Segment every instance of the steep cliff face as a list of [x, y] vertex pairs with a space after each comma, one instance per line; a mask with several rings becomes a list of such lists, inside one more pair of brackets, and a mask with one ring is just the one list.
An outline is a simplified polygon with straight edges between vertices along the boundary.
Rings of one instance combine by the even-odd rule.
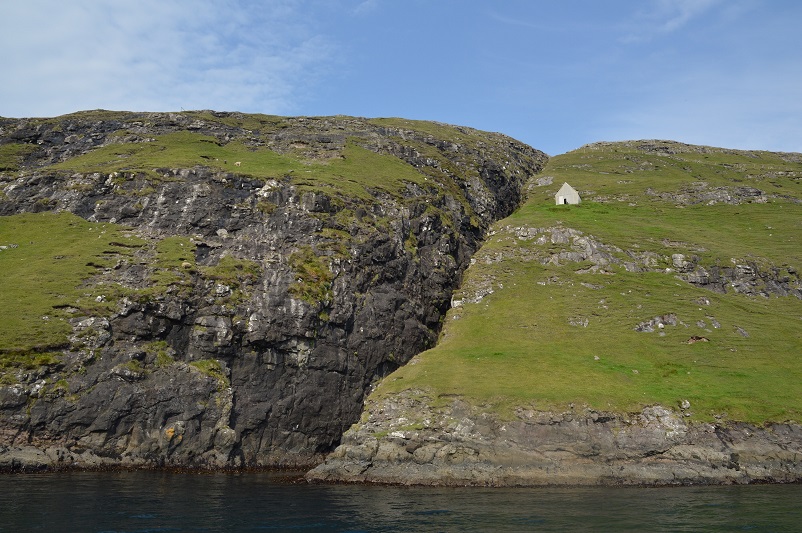
[[[525, 181], [545, 164], [545, 155], [505, 136], [431, 123], [347, 118], [283, 118], [207, 112], [170, 114], [93, 112], [53, 119], [0, 120], [0, 215], [11, 218], [21, 213], [69, 212], [89, 222], [123, 228], [130, 242], [116, 244], [109, 264], [98, 264], [83, 285], [97, 306], [61, 301], [43, 318], [68, 323], [69, 334], [51, 343], [4, 347], [0, 399], [0, 466], [124, 464], [200, 466], [301, 465], [314, 463], [338, 444], [343, 432], [359, 418], [364, 396], [371, 384], [434, 343], [454, 288], [490, 224], [519, 206]], [[37, 246], [0, 233], [8, 260]]]

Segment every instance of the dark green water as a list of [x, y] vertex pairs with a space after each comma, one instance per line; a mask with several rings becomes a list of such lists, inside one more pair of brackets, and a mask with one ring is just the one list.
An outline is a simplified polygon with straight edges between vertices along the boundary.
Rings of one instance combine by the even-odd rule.
[[46, 531], [57, 532], [266, 531], [514, 531], [802, 531], [802, 485], [766, 486], [643, 488], [552, 488], [518, 489], [428, 488], [293, 484], [267, 473], [225, 474], [184, 474], [156, 472], [79, 473], [0, 475], [0, 532]]

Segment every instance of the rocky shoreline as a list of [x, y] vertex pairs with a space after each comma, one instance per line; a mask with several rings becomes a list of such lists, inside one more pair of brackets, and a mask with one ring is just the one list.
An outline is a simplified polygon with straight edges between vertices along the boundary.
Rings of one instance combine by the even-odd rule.
[[420, 391], [407, 391], [370, 403], [361, 420], [344, 433], [342, 444], [324, 460], [313, 463], [250, 467], [192, 466], [149, 461], [134, 457], [114, 458], [83, 450], [48, 444], [0, 446], [0, 472], [167, 470], [186, 472], [284, 470], [292, 482], [443, 486], [516, 487], [535, 486], [645, 486], [802, 483], [802, 425], [791, 423], [772, 423], [761, 426], [734, 421], [690, 422], [681, 408], [671, 409], [658, 405], [648, 406], [636, 413], [608, 413], [586, 408], [573, 407], [562, 412], [517, 408], [512, 416], [503, 416], [455, 397], [448, 405], [438, 405]]
[[305, 474], [316, 466], [316, 464], [289, 466], [197, 466], [158, 464], [154, 462], [142, 461], [120, 460], [98, 455], [91, 451], [79, 451], [57, 446], [39, 447], [31, 445], [0, 446], [0, 474], [19, 474], [85, 472], [161, 472], [191, 474], [230, 473], [235, 474], [258, 473], [275, 473], [279, 479], [294, 483], [306, 483]]
[[637, 485], [644, 486], [713, 484], [785, 483], [802, 482], [802, 425], [788, 423], [759, 426], [737, 422], [688, 422], [682, 411], [655, 405], [633, 414], [609, 413], [577, 408], [560, 413], [518, 408], [512, 417], [501, 417], [458, 399], [435, 409], [423, 393], [409, 391], [369, 405], [366, 415], [345, 434], [342, 443], [326, 461], [306, 475], [309, 481], [452, 486], [466, 486]]

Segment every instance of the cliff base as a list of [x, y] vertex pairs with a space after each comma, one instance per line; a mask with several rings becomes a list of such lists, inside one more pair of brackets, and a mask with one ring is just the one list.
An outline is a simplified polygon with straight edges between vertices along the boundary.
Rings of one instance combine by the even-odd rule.
[[686, 421], [682, 411], [655, 405], [633, 414], [608, 413], [576, 408], [560, 413], [520, 408], [508, 420], [458, 399], [438, 408], [419, 392], [407, 392], [384, 399], [372, 405], [366, 417], [346, 433], [343, 442], [325, 462], [306, 475], [309, 480], [417, 485], [494, 486], [591, 485], [648, 485], [783, 483], [802, 481], [802, 426], [795, 424], [773, 424], [761, 427], [735, 422], [700, 423]]

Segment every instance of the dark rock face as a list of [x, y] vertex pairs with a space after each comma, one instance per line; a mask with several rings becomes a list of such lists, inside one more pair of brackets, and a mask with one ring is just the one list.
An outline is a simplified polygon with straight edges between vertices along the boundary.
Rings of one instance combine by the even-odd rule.
[[367, 418], [347, 431], [341, 445], [326, 461], [307, 474], [309, 480], [429, 485], [522, 486], [557, 485], [650, 485], [721, 484], [767, 482], [797, 482], [802, 479], [802, 427], [796, 424], [774, 424], [764, 427], [740, 423], [722, 424], [686, 422], [682, 412], [657, 405], [629, 415], [577, 409], [562, 413], [519, 409], [511, 420], [487, 413], [458, 400], [445, 407], [431, 408], [432, 402], [414, 391], [407, 391], [367, 406]]
[[[125, 465], [140, 466], [166, 465], [208, 467], [314, 464], [338, 444], [344, 431], [360, 417], [364, 395], [373, 382], [434, 343], [453, 290], [490, 223], [519, 206], [524, 182], [545, 164], [545, 155], [506, 137], [459, 128], [464, 141], [441, 139], [427, 133], [345, 117], [282, 119], [280, 127], [257, 131], [182, 114], [117, 114], [99, 119], [76, 116], [47, 120], [1, 120], [0, 143], [26, 143], [28, 147], [18, 171], [0, 173], [0, 215], [64, 209], [94, 222], [117, 222], [152, 242], [172, 236], [184, 237], [193, 257], [176, 271], [177, 281], [144, 297], [120, 297], [111, 316], [74, 316], [72, 334], [56, 364], [18, 373], [0, 384], [0, 467]], [[145, 142], [155, 135], [185, 131], [212, 135], [221, 145], [236, 140], [252, 147], [267, 146], [280, 153], [299, 150], [312, 160], [336, 157], [349, 140], [376, 153], [394, 156], [443, 180], [426, 189], [410, 183], [400, 196], [370, 189], [368, 200], [298, 186], [291, 176], [267, 180], [229, 171], [211, 166], [154, 169], [159, 179], [140, 173], [65, 172], [49, 170], [47, 166], [113, 143]], [[93, 283], [117, 283], [142, 293], [154, 282], [155, 260], [138, 252], [99, 274]], [[254, 265], [253, 273], [238, 272], [234, 283], [208, 273], [228, 258]]]

